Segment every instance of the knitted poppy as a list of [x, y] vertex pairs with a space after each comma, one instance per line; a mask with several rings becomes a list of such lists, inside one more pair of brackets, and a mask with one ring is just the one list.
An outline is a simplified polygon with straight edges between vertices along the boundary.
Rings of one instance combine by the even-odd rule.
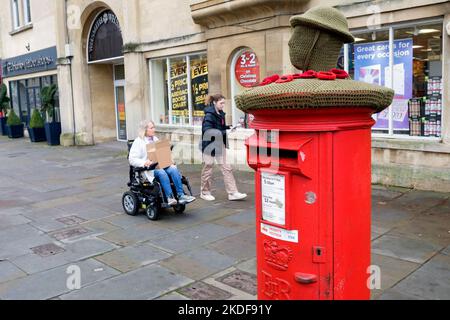
[[334, 68], [329, 71], [333, 73], [334, 73], [338, 79], [345, 79], [349, 78], [349, 74], [344, 70]]
[[335, 80], [337, 75], [331, 72], [324, 72], [322, 71], [317, 73], [317, 78], [320, 80]]
[[260, 82], [259, 86], [264, 86], [272, 83], [278, 80], [281, 77], [277, 74], [270, 76], [263, 79], [261, 83]]
[[279, 78], [276, 82], [277, 83], [284, 83], [293, 81], [294, 78], [293, 75], [283, 75], [283, 76]]
[[305, 79], [309, 79], [316, 78], [316, 74], [317, 74], [316, 72], [312, 70], [309, 70], [305, 72], [300, 75], [299, 78]]

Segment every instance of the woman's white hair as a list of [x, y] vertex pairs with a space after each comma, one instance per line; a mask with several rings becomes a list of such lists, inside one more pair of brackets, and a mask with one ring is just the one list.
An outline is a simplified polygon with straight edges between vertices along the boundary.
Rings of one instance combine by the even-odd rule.
[[151, 120], [145, 120], [141, 122], [139, 126], [138, 135], [141, 139], [144, 139], [147, 131], [148, 127], [150, 124], [154, 126], [155, 125], [153, 121]]

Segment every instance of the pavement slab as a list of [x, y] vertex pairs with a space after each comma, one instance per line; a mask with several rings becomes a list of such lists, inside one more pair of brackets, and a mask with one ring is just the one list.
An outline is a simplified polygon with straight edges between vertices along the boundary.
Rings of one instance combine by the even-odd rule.
[[[27, 277], [0, 284], [0, 299], [5, 300], [43, 300], [53, 298], [71, 291], [67, 285], [68, 280], [70, 276], [67, 272], [70, 265], [66, 265], [61, 267], [47, 271], [31, 275]], [[110, 268], [99, 262], [94, 260], [88, 260], [75, 264], [80, 268], [81, 282], [82, 287], [111, 277], [118, 274], [119, 272]]]
[[375, 240], [372, 244], [372, 252], [376, 254], [383, 255], [391, 257], [416, 263], [423, 263], [429, 259], [444, 247], [422, 240], [419, 240], [391, 235], [385, 235]]
[[192, 279], [200, 280], [221, 270], [225, 269], [239, 262], [235, 259], [226, 255], [207, 248], [202, 247], [197, 249], [173, 256], [161, 262], [160, 264], [176, 272], [184, 275]]
[[106, 253], [117, 248], [115, 245], [100, 239], [84, 239], [68, 244], [59, 244], [64, 251], [44, 257], [33, 253], [14, 258], [11, 261], [20, 268], [29, 274], [33, 274], [48, 270], [70, 263], [77, 263], [80, 261]]
[[159, 249], [151, 246], [147, 244], [141, 244], [135, 246], [118, 249], [96, 257], [96, 259], [115, 269], [120, 271], [124, 273], [140, 268], [170, 257], [170, 254]]
[[176, 253], [183, 252], [190, 249], [214, 242], [218, 240], [223, 239], [239, 232], [239, 230], [210, 223], [206, 223], [186, 229], [180, 231], [158, 239], [151, 240], [151, 243], [157, 246]]
[[[170, 237], [174, 231], [163, 228], [157, 227], [147, 223], [143, 225], [135, 225], [129, 228], [116, 230], [105, 234], [98, 236], [103, 239], [121, 246], [130, 246], [139, 243], [148, 241], [148, 240], [166, 236]], [[131, 220], [135, 217], [130, 217]]]
[[186, 277], [174, 273], [156, 264], [145, 267], [111, 278], [79, 290], [61, 296], [60, 298], [64, 300], [145, 300], [154, 299], [179, 288], [184, 287], [194, 281]]
[[394, 258], [377, 254], [373, 254], [371, 265], [380, 267], [381, 284], [381, 288], [372, 290], [372, 297], [376, 298], [384, 291], [392, 287], [402, 280], [410, 274], [420, 267], [420, 264]]
[[401, 293], [412, 295], [421, 299], [434, 300], [450, 300], [450, 257], [445, 255], [438, 254], [431, 259], [415, 272], [403, 280], [393, 288]]
[[420, 240], [424, 240], [430, 243], [433, 243], [437, 245], [445, 246], [450, 245], [450, 219], [442, 219], [444, 221], [439, 221], [440, 219], [431, 219], [428, 217], [418, 217], [399, 226], [394, 227], [388, 234], [391, 235], [401, 236]]
[[235, 258], [239, 260], [244, 260], [249, 259], [255, 256], [256, 248], [256, 233], [253, 228], [218, 241], [209, 245], [208, 247], [212, 248], [222, 253]]
[[0, 261], [0, 283], [8, 282], [13, 280], [27, 276], [27, 274], [20, 269], [9, 261]]

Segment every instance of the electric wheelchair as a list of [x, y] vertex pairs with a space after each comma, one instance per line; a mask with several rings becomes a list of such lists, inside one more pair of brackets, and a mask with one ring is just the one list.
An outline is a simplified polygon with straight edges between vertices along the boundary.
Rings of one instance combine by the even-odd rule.
[[[156, 163], [147, 168], [136, 168], [130, 165], [129, 174], [129, 183], [127, 184], [130, 190], [124, 193], [122, 199], [122, 205], [125, 213], [131, 216], [136, 216], [141, 210], [145, 210], [148, 219], [155, 221], [159, 219], [162, 209], [173, 208], [176, 214], [184, 214], [187, 205], [178, 203], [174, 206], [170, 206], [160, 184], [156, 178], [151, 183], [141, 176], [143, 172], [155, 170], [158, 164]], [[184, 192], [193, 196], [190, 184], [186, 177], [182, 176], [182, 181], [183, 187], [188, 189], [189, 193]], [[131, 148], [134, 141], [128, 141], [128, 159]], [[171, 185], [174, 195], [178, 194], [172, 181], [171, 180]]]

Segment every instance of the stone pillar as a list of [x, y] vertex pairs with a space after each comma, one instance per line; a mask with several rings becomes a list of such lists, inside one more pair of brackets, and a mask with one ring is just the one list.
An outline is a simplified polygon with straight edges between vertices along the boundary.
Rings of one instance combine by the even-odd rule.
[[139, 124], [142, 120], [151, 119], [151, 114], [148, 99], [145, 93], [148, 82], [148, 67], [146, 62], [142, 53], [130, 53], [132, 52], [124, 54], [125, 66], [125, 77], [126, 81], [125, 90], [125, 101], [127, 125], [127, 135], [128, 139], [133, 140], [137, 137]]
[[[74, 48], [74, 57], [72, 60], [72, 74], [74, 98], [74, 104], [76, 131], [76, 145], [94, 145], [93, 133], [92, 110], [91, 95], [91, 91], [89, 77], [89, 69], [86, 62], [85, 43], [84, 44], [85, 39], [82, 39], [82, 43], [78, 43]], [[81, 34], [77, 36], [81, 38]]]
[[146, 93], [149, 80], [149, 75], [147, 63], [142, 53], [138, 52], [140, 40], [139, 4], [137, 0], [123, 1], [124, 23], [122, 31], [124, 45], [134, 44], [137, 47], [133, 50], [131, 45], [129, 51], [124, 53], [125, 77], [126, 81], [125, 90], [125, 100], [127, 124], [127, 133], [128, 139], [134, 140], [138, 133], [138, 127], [140, 122], [145, 119], [151, 119], [151, 115], [148, 96]]
[[60, 113], [62, 130], [61, 141], [61, 146], [70, 146], [74, 145], [74, 124], [72, 96], [73, 95], [71, 83], [70, 66], [70, 59], [66, 58], [65, 45], [69, 42], [67, 30], [67, 12], [64, 0], [55, 0], [55, 7], [56, 33], [56, 41], [58, 60], [58, 85], [59, 91]]

